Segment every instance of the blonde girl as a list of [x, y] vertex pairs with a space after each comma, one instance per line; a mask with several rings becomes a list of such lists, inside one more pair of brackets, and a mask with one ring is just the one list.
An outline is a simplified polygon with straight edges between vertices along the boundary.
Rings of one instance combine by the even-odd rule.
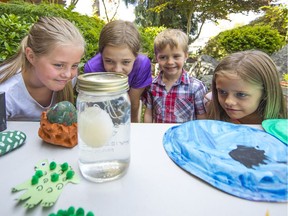
[[5, 92], [6, 98], [6, 111], [8, 120], [19, 120], [36, 121], [40, 120], [41, 113], [57, 103], [64, 100], [74, 102], [73, 86], [78, 70], [78, 65], [84, 53], [85, 46], [85, 42], [83, 37], [79, 31], [72, 23], [65, 19], [56, 17], [41, 17], [31, 28], [27, 36], [22, 41], [18, 53], [11, 58], [3, 62], [0, 66], [0, 91]]
[[251, 50], [234, 53], [224, 58], [215, 69], [212, 81], [212, 101], [209, 105], [208, 112], [208, 118], [243, 124], [261, 124], [262, 121], [266, 119], [287, 118], [287, 109], [280, 83], [279, 73], [272, 59], [264, 52], [256, 50]]

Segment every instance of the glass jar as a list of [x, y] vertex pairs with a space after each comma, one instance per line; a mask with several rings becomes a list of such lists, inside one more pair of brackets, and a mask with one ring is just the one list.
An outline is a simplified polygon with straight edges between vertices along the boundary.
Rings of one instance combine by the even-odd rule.
[[81, 173], [87, 179], [96, 182], [103, 182], [118, 179], [126, 173], [130, 162], [130, 126], [131, 116], [130, 118], [131, 107], [130, 100], [127, 92], [129, 88], [127, 76], [121, 73], [105, 72], [99, 72], [95, 73], [90, 73], [79, 75], [77, 81], [77, 87], [78, 95], [77, 99], [78, 121], [78, 135], [79, 157], [78, 161]]

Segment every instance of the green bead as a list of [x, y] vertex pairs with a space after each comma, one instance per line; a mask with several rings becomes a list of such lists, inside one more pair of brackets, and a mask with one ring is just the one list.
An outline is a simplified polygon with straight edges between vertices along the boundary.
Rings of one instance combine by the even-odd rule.
[[57, 165], [56, 162], [52, 161], [49, 166], [50, 170], [54, 170], [55, 169]]
[[60, 210], [57, 211], [57, 216], [64, 216], [65, 214], [65, 210], [60, 209]]
[[90, 211], [89, 211], [86, 216], [94, 216], [94, 213]]
[[63, 172], [67, 170], [68, 170], [69, 166], [68, 163], [64, 162], [66, 163], [64, 163], [61, 165], [61, 169]]
[[59, 179], [59, 174], [55, 173], [54, 172], [51, 176], [51, 181], [53, 182], [57, 182]]
[[70, 170], [66, 173], [66, 179], [72, 179], [74, 175], [74, 171]]
[[85, 212], [83, 208], [78, 208], [76, 212], [76, 216], [84, 216]]
[[68, 215], [74, 215], [75, 211], [75, 209], [72, 205], [71, 207], [69, 207], [67, 211]]
[[41, 170], [37, 170], [35, 173], [36, 176], [41, 177], [43, 176], [43, 171]]
[[39, 181], [39, 177], [37, 175], [33, 175], [35, 176], [32, 176], [31, 183], [32, 185], [36, 185]]

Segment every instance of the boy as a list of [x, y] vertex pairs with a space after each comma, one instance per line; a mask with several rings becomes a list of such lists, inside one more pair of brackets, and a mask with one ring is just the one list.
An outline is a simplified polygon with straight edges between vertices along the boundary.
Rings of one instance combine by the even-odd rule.
[[187, 72], [183, 68], [185, 62], [188, 57], [188, 38], [186, 34], [180, 30], [174, 29], [167, 29], [157, 35], [154, 41], [154, 50], [157, 62], [159, 63], [160, 73], [154, 79], [151, 85], [147, 88], [142, 97], [142, 100], [146, 108], [144, 115], [144, 123], [181, 123], [196, 119], [202, 119], [206, 118], [206, 113], [203, 99], [207, 91], [203, 83], [199, 80], [189, 76]]

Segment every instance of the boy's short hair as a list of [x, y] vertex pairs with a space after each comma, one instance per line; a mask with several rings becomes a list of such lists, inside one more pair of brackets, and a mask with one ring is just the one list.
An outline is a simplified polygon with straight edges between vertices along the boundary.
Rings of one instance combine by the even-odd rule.
[[184, 52], [188, 52], [188, 37], [182, 30], [176, 29], [165, 29], [165, 30], [161, 32], [155, 37], [154, 44], [154, 51], [157, 56], [157, 53], [162, 50], [168, 45], [172, 48], [178, 47], [180, 46], [183, 50]]

